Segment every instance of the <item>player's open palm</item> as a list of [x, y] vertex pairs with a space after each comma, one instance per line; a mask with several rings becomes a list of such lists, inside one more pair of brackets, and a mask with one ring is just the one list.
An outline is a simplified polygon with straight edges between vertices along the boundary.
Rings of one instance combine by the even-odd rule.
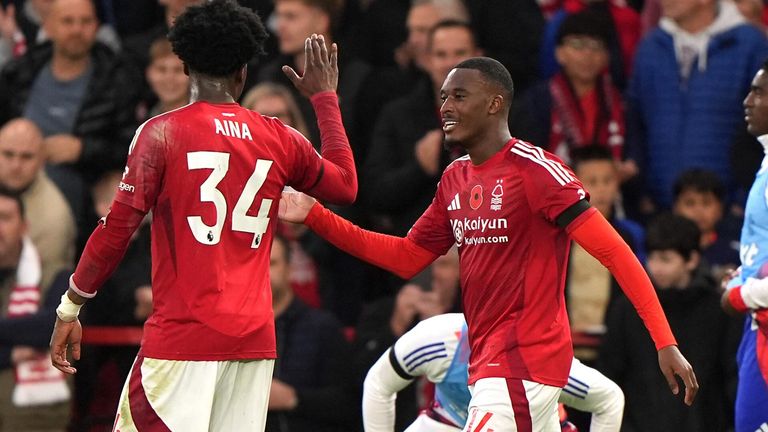
[[57, 317], [50, 344], [50, 353], [53, 366], [65, 373], [70, 374], [74, 374], [76, 370], [67, 359], [67, 351], [71, 345], [73, 358], [79, 361], [81, 352], [82, 327], [78, 319], [71, 322], [66, 322]]
[[283, 66], [282, 70], [286, 74], [293, 84], [304, 96], [309, 97], [317, 93], [325, 91], [336, 91], [338, 82], [338, 48], [336, 44], [332, 44], [329, 50], [322, 35], [313, 34], [305, 40], [305, 60], [303, 76], [300, 77], [294, 69], [289, 66]]
[[685, 386], [685, 396], [684, 400], [687, 405], [691, 406], [699, 389], [699, 385], [692, 367], [676, 346], [672, 345], [659, 350], [658, 354], [659, 364], [661, 370], [667, 381], [670, 388], [676, 396], [679, 392], [679, 385], [676, 379], [675, 375], [679, 376], [683, 381]]
[[278, 216], [282, 221], [294, 223], [303, 223], [316, 201], [315, 199], [310, 196], [300, 192], [283, 192], [279, 205]]

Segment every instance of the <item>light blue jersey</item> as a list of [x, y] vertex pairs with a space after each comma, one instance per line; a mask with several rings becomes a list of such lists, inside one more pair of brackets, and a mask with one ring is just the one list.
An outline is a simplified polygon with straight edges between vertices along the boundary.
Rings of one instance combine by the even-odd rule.
[[[767, 351], [765, 334], [768, 329], [760, 329], [753, 313], [747, 316], [743, 335], [737, 355], [739, 370], [739, 380], [735, 410], [736, 416], [735, 432], [768, 432], [768, 383], [764, 377], [768, 375], [768, 358], [762, 358], [757, 353]], [[741, 235], [740, 257], [741, 261], [741, 275], [728, 282], [731, 287], [742, 285], [749, 279], [760, 279], [768, 277], [768, 157], [765, 157], [748, 196], [745, 212], [745, 217]], [[762, 136], [760, 142], [768, 141], [768, 136]]]

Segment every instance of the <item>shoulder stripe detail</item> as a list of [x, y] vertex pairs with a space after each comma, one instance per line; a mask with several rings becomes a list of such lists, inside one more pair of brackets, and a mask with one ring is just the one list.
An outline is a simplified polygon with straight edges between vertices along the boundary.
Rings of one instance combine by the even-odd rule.
[[409, 358], [414, 357], [412, 356], [416, 355], [425, 350], [428, 350], [437, 347], [445, 348], [444, 342], [436, 342], [438, 343], [427, 344], [429, 345], [424, 345], [413, 350], [409, 353], [403, 357], [403, 361], [409, 361]]
[[406, 361], [405, 367], [407, 368], [409, 372], [419, 365], [424, 361], [418, 362], [428, 356], [435, 355], [441, 355], [446, 356], [446, 350], [444, 346], [431, 350], [422, 352], [421, 354], [410, 359]]
[[585, 395], [579, 394], [570, 390], [569, 387], [564, 387], [562, 390], [562, 391], [575, 397], [581, 399], [586, 399], [586, 397]]
[[564, 177], [570, 181], [574, 181], [574, 178], [568, 170], [560, 163], [546, 156], [543, 149], [539, 147], [535, 146], [522, 142], [517, 142], [521, 147], [530, 149], [533, 152], [538, 155], [538, 157], [546, 162], [552, 166], [561, 173]]
[[530, 160], [535, 163], [539, 165], [548, 171], [552, 176], [561, 186], [565, 186], [567, 183], [553, 168], [543, 161], [530, 154], [516, 148], [512, 148], [511, 152]]
[[[559, 181], [563, 181], [562, 185], [566, 184], [575, 180], [571, 174], [558, 162], [546, 157], [542, 149], [519, 141], [513, 146], [511, 151], [514, 153], [527, 158], [535, 162], [544, 167], [548, 166], [549, 167], [548, 171]], [[525, 156], [524, 153], [531, 157]]]
[[414, 370], [418, 367], [425, 363], [441, 358], [446, 358], [448, 357], [447, 353], [443, 352], [435, 355], [431, 357], [428, 357], [417, 363], [408, 368], [409, 373], [410, 372]]

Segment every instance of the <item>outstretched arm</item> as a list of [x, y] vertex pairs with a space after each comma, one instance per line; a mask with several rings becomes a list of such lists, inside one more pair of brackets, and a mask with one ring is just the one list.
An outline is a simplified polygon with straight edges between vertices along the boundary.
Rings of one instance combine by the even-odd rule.
[[658, 351], [660, 367], [673, 393], [677, 394], [679, 390], [674, 374], [682, 378], [686, 387], [685, 403], [691, 405], [698, 390], [698, 385], [693, 369], [677, 348], [675, 340], [650, 280], [645, 271], [629, 247], [603, 216], [592, 207], [582, 213], [566, 226], [566, 230], [577, 243], [609, 269], [641, 317], [653, 340]]
[[404, 279], [409, 279], [417, 274], [439, 256], [419, 246], [408, 238], [396, 237], [365, 230], [340, 217], [322, 206], [309, 196], [298, 193], [284, 193], [280, 203], [279, 215], [282, 220], [297, 223], [303, 223], [319, 235], [340, 249], [360, 259], [389, 271]]
[[338, 81], [338, 48], [336, 44], [332, 44], [329, 51], [322, 36], [313, 34], [305, 40], [305, 58], [304, 73], [301, 77], [289, 66], [284, 66], [283, 71], [299, 91], [310, 99], [316, 112], [321, 138], [321, 166], [318, 176], [306, 191], [320, 199], [338, 204], [351, 204], [355, 199], [357, 192], [357, 175], [349, 142], [343, 125], [336, 92]]

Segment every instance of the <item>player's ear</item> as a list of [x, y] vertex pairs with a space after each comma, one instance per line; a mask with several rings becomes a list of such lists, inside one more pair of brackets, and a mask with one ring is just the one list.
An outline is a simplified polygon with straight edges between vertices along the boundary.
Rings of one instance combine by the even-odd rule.
[[188, 66], [184, 61], [183, 66], [183, 71], [186, 76], [189, 76], [189, 70]]
[[489, 114], [494, 115], [502, 111], [505, 103], [504, 98], [502, 95], [497, 94], [492, 96], [489, 104], [488, 111]]

